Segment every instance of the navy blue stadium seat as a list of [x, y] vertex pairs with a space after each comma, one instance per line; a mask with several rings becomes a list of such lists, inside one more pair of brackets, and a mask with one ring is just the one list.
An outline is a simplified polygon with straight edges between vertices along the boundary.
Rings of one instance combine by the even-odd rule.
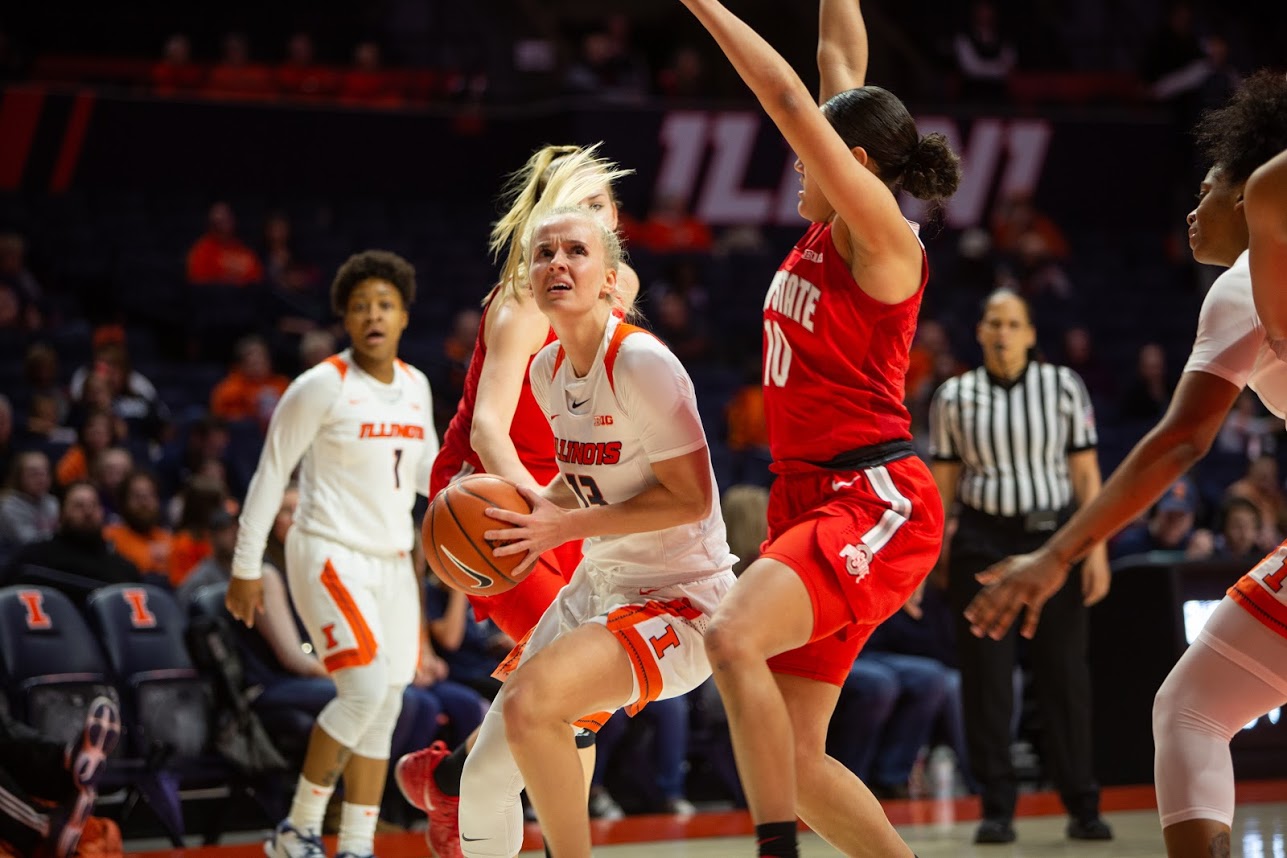
[[55, 741], [70, 741], [82, 732], [87, 705], [97, 696], [104, 695], [119, 701], [119, 696], [111, 684], [106, 663], [98, 644], [83, 618], [69, 598], [50, 586], [20, 585], [0, 589], [0, 682], [7, 693], [13, 714]]
[[181, 846], [185, 828], [179, 789], [228, 785], [231, 789], [204, 834], [207, 845], [218, 840], [229, 803], [238, 792], [252, 792], [252, 785], [211, 747], [215, 720], [214, 701], [209, 679], [195, 668], [184, 637], [188, 621], [171, 593], [151, 585], [119, 584], [101, 588], [89, 598], [85, 608], [127, 699], [122, 713], [136, 753], [146, 762], [146, 770], [137, 778], [140, 793], [158, 815], [172, 841]]
[[152, 755], [160, 745], [169, 757], [197, 758], [207, 750], [210, 734], [211, 697], [208, 685], [196, 670], [187, 652], [184, 635], [186, 621], [172, 594], [152, 585], [120, 584], [98, 588], [86, 602], [86, 613], [105, 651], [112, 670], [127, 692], [127, 718], [135, 724], [132, 733], [135, 749], [142, 756]]

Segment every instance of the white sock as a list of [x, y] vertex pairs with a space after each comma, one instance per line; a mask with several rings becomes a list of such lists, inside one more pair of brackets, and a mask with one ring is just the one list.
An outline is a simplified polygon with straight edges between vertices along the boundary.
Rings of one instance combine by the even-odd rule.
[[313, 834], [320, 834], [327, 805], [334, 790], [334, 786], [322, 786], [311, 782], [301, 775], [298, 782], [288, 819], [296, 829]]
[[341, 810], [341, 820], [336, 855], [347, 852], [357, 856], [369, 856], [373, 854], [373, 842], [379, 815], [379, 806], [354, 805], [344, 801]]

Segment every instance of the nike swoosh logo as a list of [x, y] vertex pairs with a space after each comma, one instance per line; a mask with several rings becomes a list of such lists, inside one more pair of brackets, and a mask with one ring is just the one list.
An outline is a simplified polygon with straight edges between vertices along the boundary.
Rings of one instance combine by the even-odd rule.
[[468, 576], [477, 582], [476, 586], [480, 588], [490, 587], [494, 584], [494, 580], [488, 576], [474, 570], [462, 562], [445, 547], [440, 545], [438, 548], [454, 565]]
[[832, 491], [838, 491], [844, 488], [851, 487], [858, 481], [859, 477], [856, 477], [848, 481], [841, 481], [833, 479], [832, 482]]
[[648, 596], [656, 593], [665, 588], [663, 587], [656, 588], [641, 588], [639, 592], [641, 596]]
[[571, 406], [574, 410], [583, 406], [589, 401], [588, 399], [580, 401], [573, 401]]
[[491, 838], [472, 838], [461, 834], [460, 836], [462, 841], [469, 842], [479, 842]]

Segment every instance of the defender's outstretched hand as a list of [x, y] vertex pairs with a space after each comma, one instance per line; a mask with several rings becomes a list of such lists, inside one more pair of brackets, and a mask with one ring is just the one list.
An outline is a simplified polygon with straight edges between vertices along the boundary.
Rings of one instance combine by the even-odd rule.
[[970, 621], [973, 634], [998, 640], [1005, 635], [1021, 610], [1025, 612], [1021, 633], [1029, 639], [1035, 634], [1042, 606], [1065, 583], [1069, 566], [1047, 549], [1043, 548], [1031, 553], [1009, 557], [975, 576], [985, 586], [965, 609], [965, 616]]

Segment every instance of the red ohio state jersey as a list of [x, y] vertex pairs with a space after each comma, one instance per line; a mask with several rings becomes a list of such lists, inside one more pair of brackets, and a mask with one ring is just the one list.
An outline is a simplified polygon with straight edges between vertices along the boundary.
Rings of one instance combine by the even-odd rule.
[[910, 416], [903, 402], [911, 346], [929, 267], [923, 263], [921, 285], [914, 295], [898, 304], [884, 304], [863, 292], [833, 243], [831, 224], [813, 224], [785, 260], [773, 279], [764, 303], [763, 378], [765, 409], [773, 460], [823, 463], [844, 452], [885, 442], [911, 439]]
[[[442, 448], [434, 463], [430, 488], [430, 498], [459, 474], [463, 465], [468, 464], [474, 473], [484, 470], [470, 443], [470, 437], [480, 375], [486, 356], [485, 330], [491, 305], [490, 301], [483, 311], [473, 356], [467, 371], [463, 392], [457, 411], [444, 434]], [[521, 462], [538, 482], [546, 485], [558, 472], [554, 457], [554, 439], [546, 416], [532, 396], [529, 376], [525, 372], [521, 392], [511, 424], [509, 434]], [[556, 339], [552, 328], [547, 335], [546, 345]]]

